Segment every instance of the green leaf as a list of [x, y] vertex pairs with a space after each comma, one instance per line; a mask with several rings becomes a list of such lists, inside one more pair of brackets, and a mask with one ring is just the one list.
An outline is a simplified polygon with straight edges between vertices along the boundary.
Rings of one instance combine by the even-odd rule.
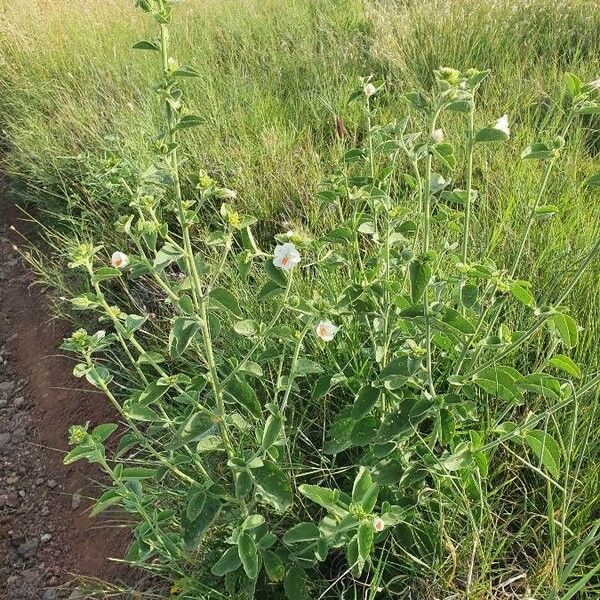
[[258, 514], [252, 514], [247, 517], [244, 522], [242, 526], [243, 530], [248, 530], [255, 529], [265, 523], [265, 519], [262, 515]]
[[255, 321], [251, 320], [243, 320], [235, 323], [233, 326], [234, 331], [240, 335], [246, 337], [250, 337], [256, 334], [258, 330], [258, 326]]
[[236, 299], [233, 294], [224, 288], [215, 288], [210, 293], [210, 297], [213, 305], [226, 309], [238, 318], [242, 318], [242, 312]]
[[151, 478], [156, 476], [156, 469], [141, 467], [127, 467], [129, 468], [124, 468], [121, 474], [121, 479], [142, 479]]
[[524, 377], [521, 379], [516, 381], [516, 385], [521, 389], [541, 395], [545, 397], [557, 400], [560, 398], [561, 394], [560, 384], [558, 380], [544, 373], [534, 373]]
[[285, 544], [294, 544], [304, 542], [309, 542], [317, 540], [320, 538], [320, 530], [313, 522], [303, 522], [297, 524], [287, 531], [285, 533], [282, 539]]
[[555, 205], [543, 205], [535, 208], [535, 219], [539, 221], [547, 221], [551, 219], [560, 212], [560, 208]]
[[364, 521], [360, 524], [357, 535], [358, 552], [359, 556], [364, 562], [369, 556], [373, 547], [374, 533], [373, 524], [369, 521]]
[[120, 277], [122, 274], [121, 270], [116, 268], [110, 267], [103, 267], [94, 272], [91, 280], [93, 284], [102, 282], [102, 281]]
[[417, 303], [422, 297], [428, 284], [432, 274], [430, 265], [429, 264], [417, 259], [412, 261], [409, 265], [409, 273], [411, 288], [411, 297], [413, 304]]
[[[141, 392], [137, 398], [137, 403], [147, 406], [160, 400], [168, 391], [170, 386], [159, 380], [157, 380], [147, 385], [147, 387]], [[136, 398], [135, 394], [132, 398]]]
[[354, 420], [359, 420], [370, 412], [377, 403], [379, 398], [380, 393], [379, 389], [369, 385], [362, 387], [359, 392], [352, 408], [352, 416]]
[[195, 521], [197, 517], [201, 514], [207, 497], [205, 492], [201, 490], [193, 492], [190, 496], [186, 506], [186, 515], [187, 519], [191, 522]]
[[127, 416], [132, 420], [149, 422], [159, 422], [163, 419], [153, 410], [150, 407], [139, 404], [132, 404], [124, 407], [124, 411]]
[[341, 243], [345, 244], [354, 239], [354, 233], [350, 228], [346, 227], [342, 227], [331, 231], [321, 238], [323, 241], [335, 243]]
[[85, 376], [88, 382], [92, 385], [98, 388], [101, 388], [107, 385], [112, 379], [112, 375], [108, 369], [104, 367], [100, 366], [95, 366], [97, 367], [92, 367], [86, 371]]
[[174, 435], [171, 441], [165, 447], [170, 450], [175, 450], [190, 443], [198, 441], [218, 431], [218, 427], [205, 413], [199, 412], [191, 414], [180, 426]]
[[277, 440], [281, 432], [283, 423], [282, 422], [282, 418], [278, 415], [270, 414], [266, 421], [263, 433], [261, 445], [263, 450], [268, 450]]
[[[200, 73], [192, 67], [188, 65], [180, 65], [176, 70], [171, 73], [171, 76], [176, 77], [200, 77]], [[199, 118], [201, 117], [196, 117]]]
[[334, 490], [319, 486], [307, 484], [303, 484], [299, 488], [300, 493], [307, 497], [314, 502], [327, 509], [331, 509], [335, 507], [337, 503], [338, 493]]
[[265, 271], [270, 280], [279, 287], [282, 288], [288, 287], [287, 286], [288, 279], [283, 270], [276, 267], [271, 260], [265, 261]]
[[225, 401], [229, 403], [236, 402], [246, 409], [250, 414], [258, 419], [262, 418], [262, 410], [255, 391], [245, 380], [237, 377], [235, 377], [229, 382], [228, 382], [224, 390], [225, 394]]
[[407, 101], [416, 109], [420, 111], [426, 111], [429, 106], [429, 102], [423, 94], [419, 92], [411, 92], [404, 96]]
[[509, 139], [505, 132], [493, 127], [486, 127], [481, 129], [476, 133], [475, 138], [475, 143], [481, 143], [496, 142], [505, 141]]
[[186, 516], [182, 520], [183, 530], [184, 528], [183, 539], [186, 547], [191, 550], [195, 549], [205, 533], [215, 520], [220, 513], [221, 507], [219, 500], [212, 496], [207, 496], [201, 513], [192, 521], [188, 520]]
[[283, 293], [283, 288], [279, 285], [272, 281], [268, 281], [260, 288], [257, 298], [259, 302], [265, 302], [271, 299], [275, 296]]
[[262, 556], [265, 570], [270, 581], [275, 582], [280, 582], [284, 580], [285, 568], [281, 558], [271, 550], [266, 549], [262, 551]]
[[169, 351], [172, 358], [175, 358], [182, 355], [191, 343], [194, 337], [200, 329], [200, 324], [195, 320], [185, 317], [175, 317], [173, 320], [171, 330], [169, 336]]
[[442, 142], [444, 143], [439, 143], [432, 146], [433, 151], [435, 156], [444, 164], [449, 168], [453, 169], [456, 164], [456, 158], [454, 154], [454, 149], [452, 145], [446, 142]]
[[113, 490], [107, 490], [98, 500], [90, 512], [89, 516], [92, 518], [100, 514], [105, 510], [111, 506], [113, 506], [121, 501], [121, 495], [117, 492]]
[[378, 441], [384, 443], [395, 439], [400, 436], [403, 436], [414, 430], [409, 418], [411, 409], [414, 403], [411, 401], [403, 401], [397, 410], [386, 415], [378, 433]]
[[289, 600], [310, 600], [308, 585], [307, 581], [308, 579], [305, 570], [297, 566], [293, 566], [287, 573], [284, 583], [284, 587], [286, 598]]
[[527, 306], [534, 308], [536, 304], [535, 299], [529, 289], [529, 284], [524, 281], [516, 281], [511, 284], [511, 292], [514, 297], [522, 303]]
[[549, 318], [548, 325], [552, 334], [558, 337], [567, 348], [571, 349], [578, 345], [578, 329], [577, 324], [573, 318], [569, 315], [561, 313], [558, 313]]
[[311, 374], [319, 374], [323, 372], [323, 368], [316, 362], [304, 357], [300, 357], [296, 364], [296, 368], [295, 375], [299, 377]]
[[331, 388], [332, 379], [330, 375], [323, 375], [318, 378], [312, 391], [311, 400], [318, 400], [326, 396]]
[[442, 319], [442, 320], [453, 328], [466, 335], [470, 335], [474, 334], [476, 329], [474, 325], [464, 317], [457, 311], [451, 308], [447, 308]]
[[184, 115], [171, 131], [174, 132], [202, 125], [205, 121], [205, 118], [195, 115]]
[[283, 512], [289, 508], [293, 502], [293, 497], [291, 485], [288, 478], [278, 465], [268, 461], [261, 467], [253, 470], [253, 473], [256, 487], [266, 501], [273, 505], [276, 510]]
[[180, 260], [183, 256], [182, 251], [177, 246], [167, 241], [156, 254], [153, 263], [153, 268], [157, 271], [161, 271], [174, 262]]
[[358, 541], [354, 537], [346, 547], [346, 552], [348, 564], [351, 568], [351, 572], [354, 577], [360, 577], [364, 566], [364, 560], [360, 559], [358, 548]]
[[257, 548], [253, 538], [247, 532], [242, 532], [238, 539], [238, 554], [247, 577], [251, 579], [256, 579], [259, 565]]
[[354, 446], [364, 446], [371, 443], [376, 438], [381, 422], [379, 418], [374, 416], [366, 416], [355, 423], [350, 434], [350, 440]]
[[90, 459], [96, 456], [96, 452], [94, 448], [93, 448], [88, 445], [84, 445], [82, 446], [78, 446], [74, 448], [68, 453], [67, 453], [63, 459], [63, 464], [66, 465], [72, 464], [74, 462], [83, 458]]
[[461, 287], [460, 295], [462, 304], [466, 307], [469, 308], [473, 307], [477, 301], [478, 295], [479, 290], [477, 286], [472, 284], [466, 284]]
[[579, 379], [583, 376], [580, 368], [571, 358], [567, 356], [562, 354], [558, 354], [549, 359], [548, 363], [557, 368], [561, 370], [574, 378]]
[[211, 569], [211, 572], [215, 575], [221, 577], [228, 573], [236, 571], [241, 566], [241, 562], [237, 546], [229, 547]]
[[97, 442], [103, 442], [118, 428], [117, 424], [109, 423], [99, 425], [92, 430], [91, 435]]
[[158, 43], [144, 40], [135, 43], [132, 47], [134, 49], [141, 50], [160, 51], [160, 47]]
[[585, 102], [576, 110], [580, 114], [589, 115], [593, 115], [600, 114], [600, 104], [593, 103], [589, 102]]
[[525, 440], [542, 464], [555, 479], [560, 478], [560, 468], [561, 452], [558, 443], [548, 434], [542, 430], [534, 430], [525, 434]]
[[499, 365], [485, 368], [475, 375], [474, 382], [487, 393], [507, 401], [517, 401], [521, 402], [523, 398], [521, 390], [515, 384], [517, 377], [513, 369]]
[[125, 319], [124, 324], [125, 329], [130, 333], [137, 331], [146, 321], [148, 317], [134, 314], [128, 314]]
[[564, 77], [566, 87], [569, 93], [573, 98], [580, 95], [582, 90], [583, 84], [581, 80], [577, 75], [573, 73], [567, 72]]
[[525, 148], [521, 154], [521, 158], [525, 160], [543, 160], [553, 158], [555, 155], [556, 150], [543, 143], [535, 143]]
[[357, 474], [353, 484], [352, 495], [352, 500], [354, 503], [358, 503], [362, 502], [368, 491], [373, 485], [373, 480], [369, 469], [361, 466]]

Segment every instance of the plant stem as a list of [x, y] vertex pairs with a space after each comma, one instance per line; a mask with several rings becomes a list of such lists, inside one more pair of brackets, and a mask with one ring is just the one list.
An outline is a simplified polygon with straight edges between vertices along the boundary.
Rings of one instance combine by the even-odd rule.
[[[424, 183], [423, 208], [424, 237], [423, 240], [423, 254], [426, 256], [430, 248], [431, 191], [432, 160], [433, 156], [431, 151], [428, 150]], [[436, 395], [433, 379], [432, 368], [432, 353], [431, 340], [432, 336], [430, 319], [429, 294], [430, 282], [428, 281], [425, 287], [423, 298], [425, 327], [426, 361], [427, 381], [427, 385], [432, 398]], [[439, 111], [438, 109], [434, 114], [430, 126], [429, 137], [432, 138], [434, 133]]]
[[[175, 121], [174, 111], [167, 101], [165, 102], [167, 119], [168, 132], [167, 136], [172, 145], [168, 156], [174, 182], [173, 186], [185, 253], [186, 264], [193, 283], [192, 290], [193, 300], [196, 308], [199, 312], [200, 322], [210, 379], [214, 394], [222, 439], [229, 458], [233, 457], [235, 453], [226, 421], [226, 413], [224, 401], [224, 392], [219, 379], [214, 356], [205, 298], [203, 298], [202, 288], [195, 260], [189, 232], [189, 224], [184, 205], [179, 174], [179, 167], [174, 133]], [[169, 62], [168, 51], [169, 32], [166, 24], [160, 23], [160, 32], [162, 63], [165, 78], [168, 77]]]
[[462, 246], [462, 252], [461, 259], [463, 264], [466, 264], [468, 259], [468, 245], [470, 229], [472, 190], [473, 156], [474, 154], [474, 120], [475, 106], [473, 97], [469, 114], [468, 136], [467, 145], [467, 161], [466, 184], [465, 203]]

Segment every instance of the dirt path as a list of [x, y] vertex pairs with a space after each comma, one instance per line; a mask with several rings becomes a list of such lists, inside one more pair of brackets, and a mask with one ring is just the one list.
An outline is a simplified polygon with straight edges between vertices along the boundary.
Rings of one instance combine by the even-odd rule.
[[4, 198], [0, 197], [0, 592], [6, 600], [52, 600], [65, 597], [79, 597], [68, 584], [72, 573], [116, 581], [127, 575], [123, 566], [107, 561], [109, 556], [123, 556], [128, 537], [127, 531], [101, 519], [88, 519], [87, 512], [98, 486], [92, 480], [99, 472], [80, 462], [65, 468], [61, 458], [67, 447], [69, 425], [91, 421], [91, 425], [114, 420], [103, 398], [94, 392], [77, 389], [82, 383], [71, 375], [73, 363], [70, 358], [59, 354], [58, 345], [71, 330], [70, 325], [51, 319], [44, 296], [12, 246], [19, 238], [8, 228], [13, 225], [22, 231], [28, 228], [18, 217], [20, 213]]

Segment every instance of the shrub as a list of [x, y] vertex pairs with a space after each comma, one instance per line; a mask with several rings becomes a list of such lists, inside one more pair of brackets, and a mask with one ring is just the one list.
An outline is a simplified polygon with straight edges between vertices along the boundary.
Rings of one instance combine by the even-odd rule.
[[[277, 236], [274, 251], [261, 249], [251, 231], [257, 219], [236, 209], [236, 194], [203, 173], [188, 172], [177, 142], [182, 131], [202, 125], [202, 118], [187, 112], [181, 82], [198, 72], [172, 58], [168, 36], [174, 0], [138, 0], [138, 6], [158, 23], [159, 37], [135, 45], [160, 57], [162, 76], [154, 91], [165, 108], [165, 128], [155, 143], [155, 159], [129, 194], [131, 211], [117, 222], [124, 246], [107, 250], [90, 239], [72, 248], [71, 267], [86, 274], [90, 286], [70, 301], [76, 309], [94, 311], [112, 332], [78, 330], [62, 344], [81, 358], [73, 372], [105, 393], [122, 423], [73, 426], [66, 464], [83, 458], [99, 465], [113, 483], [95, 504], [93, 515], [116, 505], [131, 515], [135, 525], [127, 560], [173, 579], [178, 597], [321, 599], [355, 586], [367, 598], [393, 596], [420, 568], [437, 563], [446, 551], [444, 520], [464, 513], [467, 528], [477, 528], [491, 464], [513, 454], [548, 484], [549, 499], [567, 496], [561, 484], [564, 443], [546, 431], [549, 420], [598, 386], [599, 376], [582, 380], [582, 369], [567, 354], [577, 344], [578, 327], [563, 302], [600, 250], [600, 240], [577, 265], [571, 282], [550, 305], [537, 305], [533, 285], [520, 277], [520, 262], [531, 228], [557, 212], [544, 198], [548, 181], [578, 114], [599, 113], [598, 82], [587, 84], [568, 74], [569, 108], [563, 134], [527, 147], [522, 158], [543, 163], [542, 180], [512, 266], [498, 266], [489, 257], [472, 258], [470, 220], [478, 198], [473, 179], [473, 154], [489, 152], [510, 137], [509, 117], [476, 127], [477, 90], [489, 72], [441, 68], [435, 72], [435, 90], [405, 95], [413, 114], [381, 126], [376, 120], [385, 83], [366, 78], [349, 100], [360, 105], [365, 125], [360, 145], [345, 148], [339, 169], [323, 183], [318, 196], [320, 213], [338, 221], [329, 232], [290, 231]], [[437, 124], [442, 111], [467, 115], [465, 189], [452, 189], [450, 174], [457, 169], [456, 151]], [[474, 546], [460, 590], [470, 594], [480, 549]], [[554, 588], [567, 582], [570, 563], [562, 556], [554, 562]], [[512, 324], [515, 305], [527, 307], [529, 327], [517, 331]], [[131, 314], [126, 300], [144, 290], [143, 309]], [[532, 342], [545, 345], [542, 359], [527, 356]], [[105, 444], [120, 429], [119, 444]]]

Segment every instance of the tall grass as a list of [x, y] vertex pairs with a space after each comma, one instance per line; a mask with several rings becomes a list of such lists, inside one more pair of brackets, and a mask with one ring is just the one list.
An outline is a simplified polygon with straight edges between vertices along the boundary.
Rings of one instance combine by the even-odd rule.
[[[495, 172], [481, 190], [473, 236], [483, 249], [490, 238], [509, 261], [538, 178], [537, 165], [520, 161], [519, 152], [542, 130], [551, 135], [560, 129], [564, 114], [549, 99], [558, 97], [564, 72], [571, 70], [588, 79], [595, 77], [600, 60], [600, 7], [594, 0], [464, 1], [333, 0], [287, 1], [184, 2], [185, 26], [177, 31], [182, 60], [198, 66], [203, 78], [190, 84], [190, 110], [206, 119], [206, 125], [186, 138], [184, 150], [203, 168], [239, 191], [240, 203], [262, 216], [307, 223], [317, 214], [314, 194], [319, 181], [335, 161], [335, 115], [352, 124], [353, 116], [345, 101], [357, 78], [368, 73], [386, 77], [391, 91], [386, 117], [403, 113], [402, 91], [414, 85], [430, 85], [431, 69], [443, 64], [493, 69], [494, 78], [485, 90], [484, 116], [491, 121], [507, 111], [514, 122], [512, 144], [492, 158], [479, 159], [478, 173]], [[122, 176], [131, 179], [148, 157], [148, 146], [160, 115], [145, 92], [153, 80], [153, 57], [131, 51], [130, 39], [143, 38], [147, 28], [126, 2], [90, 0], [83, 5], [62, 0], [50, 4], [39, 0], [26, 3], [3, 2], [3, 17], [0, 25], [1, 109], [7, 151], [2, 167], [20, 186], [20, 199], [33, 200], [43, 207], [64, 207], [68, 196], [85, 214], [103, 214], [107, 224], [127, 200], [115, 192], [115, 181]], [[552, 202], [563, 211], [553, 222], [536, 228], [523, 267], [554, 285], [561, 285], [569, 274], [556, 269], [566, 255], [578, 256], [600, 229], [600, 217], [588, 192], [578, 184], [591, 174], [599, 149], [597, 119], [590, 119], [569, 138], [569, 157], [551, 191]], [[594, 302], [582, 301], [576, 312], [587, 330], [586, 349], [597, 336], [600, 319]], [[580, 296], [591, 299], [597, 273], [591, 273], [577, 290]], [[497, 214], [502, 215], [502, 227], [490, 230]], [[459, 132], [448, 129], [448, 138]]]
[[[315, 194], [322, 177], [331, 171], [339, 153], [334, 117], [341, 117], [350, 137], [361, 138], [363, 131], [346, 100], [358, 77], [370, 74], [385, 78], [388, 90], [381, 120], [406, 113], [401, 94], [415, 87], [430, 87], [432, 69], [441, 65], [490, 68], [494, 75], [484, 88], [481, 125], [509, 112], [512, 132], [511, 142], [494, 153], [479, 153], [475, 166], [475, 187], [479, 188], [470, 243], [510, 264], [528, 207], [537, 194], [541, 166], [518, 158], [522, 149], [544, 131], [550, 138], [564, 123], [563, 107], [549, 98], [560, 98], [564, 71], [574, 71], [586, 81], [600, 76], [600, 5], [594, 0], [287, 0], [213, 0], [182, 3], [184, 26], [174, 30], [179, 57], [199, 69], [202, 77], [187, 84], [190, 111], [203, 117], [206, 125], [185, 136], [183, 153], [221, 182], [237, 190], [240, 208], [273, 220], [278, 230], [289, 222], [317, 233], [322, 224]], [[2, 163], [18, 201], [34, 205], [36, 212], [61, 224], [59, 236], [51, 232], [54, 254], [39, 263], [39, 269], [69, 287], [60, 272], [64, 262], [62, 248], [73, 237], [90, 233], [110, 245], [118, 239], [112, 223], [130, 200], [119, 180], [135, 182], [152, 155], [148, 149], [160, 119], [156, 102], [145, 92], [156, 78], [153, 57], [132, 51], [130, 40], [153, 36], [128, 3], [117, 0], [0, 2], [0, 118], [5, 148]], [[567, 553], [584, 544], [600, 502], [598, 454], [600, 444], [597, 410], [586, 404], [545, 425], [570, 453], [569, 506], [552, 506], [545, 484], [532, 477], [512, 455], [505, 456], [477, 499], [464, 499], [472, 508], [471, 514], [446, 514], [448, 562], [423, 579], [428, 590], [414, 592], [414, 597], [427, 598], [452, 593], [456, 580], [474, 576], [473, 598], [492, 598], [501, 588], [508, 597], [525, 597], [529, 586], [521, 578], [503, 588], [498, 586], [524, 571], [531, 574], [526, 581], [545, 582], [568, 522]], [[548, 202], [562, 209], [552, 221], [536, 224], [521, 267], [523, 275], [543, 283], [542, 293], [549, 299], [567, 281], [587, 247], [600, 233], [598, 198], [581, 183], [597, 169], [600, 146], [597, 118], [588, 118], [570, 133], [565, 154], [549, 187]], [[594, 369], [600, 365], [596, 342], [600, 333], [600, 290], [597, 264], [575, 289], [573, 310], [585, 332], [579, 352]], [[598, 551], [592, 543], [569, 576], [575, 583], [599, 561]], [[310, 406], [298, 418], [298, 431], [315, 418], [327, 418], [326, 411]], [[597, 598], [600, 584], [592, 578], [575, 597]], [[460, 125], [442, 122], [447, 139], [459, 138]], [[468, 574], [473, 548], [478, 552], [477, 572]]]

